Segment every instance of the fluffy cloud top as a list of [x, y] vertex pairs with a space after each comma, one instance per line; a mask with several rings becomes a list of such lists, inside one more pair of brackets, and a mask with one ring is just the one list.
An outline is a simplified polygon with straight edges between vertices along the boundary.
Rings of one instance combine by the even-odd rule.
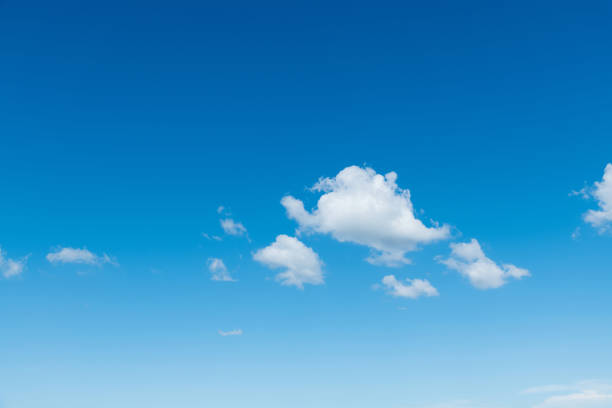
[[220, 335], [224, 337], [227, 336], [239, 336], [243, 334], [243, 331], [240, 329], [235, 329], [237, 330], [225, 331], [220, 330], [218, 331], [219, 335]]
[[235, 280], [231, 276], [227, 268], [222, 259], [218, 258], [209, 258], [207, 262], [208, 264], [208, 268], [211, 274], [211, 280], [218, 281], [234, 282]]
[[589, 194], [598, 201], [599, 210], [589, 210], [584, 215], [584, 221], [595, 227], [604, 230], [612, 223], [612, 164], [610, 163], [606, 165], [602, 181], [594, 183], [594, 190]]
[[0, 274], [5, 278], [9, 278], [14, 277], [20, 275], [24, 271], [28, 256], [22, 258], [18, 260], [7, 258], [5, 253], [0, 247]]
[[377, 174], [373, 169], [353, 166], [344, 169], [332, 178], [321, 178], [311, 190], [324, 193], [319, 199], [316, 208], [310, 212], [305, 209], [302, 201], [290, 196], [285, 196], [281, 202], [286, 209], [289, 217], [297, 221], [301, 231], [309, 231], [329, 234], [340, 242], [351, 242], [367, 246], [377, 252], [367, 259], [370, 263], [396, 266], [410, 262], [405, 257], [405, 253], [416, 249], [419, 244], [424, 244], [447, 238], [449, 234], [448, 226], [427, 227], [415, 215], [409, 190], [399, 188], [396, 183], [397, 175], [394, 171], [384, 175]]
[[398, 281], [394, 275], [387, 275], [382, 280], [383, 285], [387, 288], [389, 293], [393, 296], [415, 299], [422, 296], [430, 297], [439, 295], [438, 291], [427, 280], [415, 279], [406, 279], [407, 284]]
[[530, 276], [529, 272], [525, 269], [519, 268], [511, 264], [505, 264], [499, 265], [487, 257], [485, 255], [476, 239], [472, 239], [470, 242], [462, 243], [455, 243], [449, 244], [452, 250], [450, 258], [438, 260], [449, 268], [460, 272], [463, 276], [467, 277], [472, 285], [479, 289], [488, 289], [502, 287], [510, 278], [519, 279]]
[[263, 264], [270, 268], [284, 268], [283, 272], [277, 274], [276, 279], [280, 281], [282, 285], [291, 285], [302, 289], [304, 284], [309, 284], [318, 285], [324, 283], [322, 267], [322, 262], [316, 253], [296, 238], [285, 235], [278, 235], [273, 243], [266, 247], [257, 251], [253, 256], [254, 260]]
[[65, 247], [53, 252], [47, 254], [46, 258], [49, 262], [54, 264], [63, 263], [85, 264], [94, 265], [100, 265], [106, 263], [117, 265], [115, 261], [113, 260], [106, 254], [99, 256], [84, 248], [80, 249], [76, 248]]
[[247, 231], [241, 222], [237, 222], [230, 218], [225, 219], [221, 219], [220, 222], [221, 226], [225, 233], [229, 235], [240, 236], [246, 235]]

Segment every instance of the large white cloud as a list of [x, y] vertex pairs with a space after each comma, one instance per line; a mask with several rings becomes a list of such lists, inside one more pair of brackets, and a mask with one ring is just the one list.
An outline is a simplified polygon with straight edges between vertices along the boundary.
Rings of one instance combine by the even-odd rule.
[[422, 296], [432, 297], [430, 296], [438, 296], [439, 294], [435, 287], [432, 286], [429, 281], [418, 279], [406, 279], [407, 284], [398, 281], [394, 275], [387, 275], [382, 279], [382, 283], [387, 289], [391, 296], [415, 299]]
[[218, 281], [232, 282], [237, 281], [232, 278], [227, 268], [222, 259], [216, 258], [210, 257], [212, 258], [208, 258], [207, 265], [208, 263], [208, 268], [211, 274], [211, 280]]
[[106, 254], [99, 256], [84, 248], [77, 248], [63, 247], [54, 252], [51, 252], [46, 255], [46, 258], [51, 264], [66, 263], [98, 265], [106, 263], [117, 265], [117, 263]]
[[351, 166], [342, 170], [334, 178], [321, 178], [311, 190], [323, 193], [319, 199], [316, 208], [309, 212], [305, 209], [302, 201], [290, 196], [284, 196], [281, 202], [287, 211], [288, 216], [298, 222], [300, 231], [310, 231], [329, 234], [340, 242], [351, 242], [367, 246], [376, 252], [366, 260], [372, 263], [396, 266], [410, 262], [405, 256], [406, 252], [415, 250], [419, 244], [424, 244], [447, 238], [451, 235], [448, 226], [425, 226], [423, 222], [416, 218], [409, 190], [399, 188], [396, 183], [397, 175], [394, 171], [385, 175], [377, 174], [373, 169]]
[[604, 230], [612, 223], [612, 164], [610, 163], [605, 166], [602, 181], [594, 183], [594, 188], [589, 194], [598, 201], [599, 210], [589, 210], [584, 215], [584, 220], [594, 227]]
[[277, 274], [276, 279], [280, 281], [282, 285], [292, 285], [302, 289], [304, 284], [309, 284], [318, 285], [324, 283], [322, 267], [322, 262], [316, 253], [296, 238], [285, 235], [278, 235], [273, 243], [268, 246], [257, 251], [253, 256], [254, 260], [274, 269], [279, 268], [285, 269], [282, 273]]
[[499, 265], [485, 255], [476, 239], [470, 241], [465, 243], [451, 243], [451, 257], [447, 259], [438, 258], [438, 261], [450, 268], [459, 272], [468, 279], [472, 285], [479, 289], [488, 289], [502, 287], [510, 278], [519, 279], [530, 276], [529, 272], [525, 269], [519, 268], [511, 264], [505, 264]]
[[0, 247], [0, 274], [5, 278], [9, 278], [14, 277], [20, 275], [24, 271], [27, 261], [28, 256], [22, 258], [18, 260], [7, 258], [5, 253]]

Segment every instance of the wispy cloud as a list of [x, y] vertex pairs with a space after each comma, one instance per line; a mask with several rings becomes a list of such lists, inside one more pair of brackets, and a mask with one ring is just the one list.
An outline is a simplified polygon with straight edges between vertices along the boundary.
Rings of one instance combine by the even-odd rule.
[[216, 281], [233, 282], [237, 281], [233, 278], [232, 278], [227, 268], [222, 259], [218, 258], [210, 257], [212, 258], [208, 258], [207, 265], [208, 263], [208, 268], [211, 274], [211, 280]]
[[209, 240], [222, 241], [222, 238], [218, 236], [214, 235], [211, 235], [207, 233], [202, 233], [202, 236], [207, 239]]
[[247, 236], [247, 230], [241, 222], [237, 222], [230, 218], [226, 218], [220, 220], [221, 227], [226, 234], [236, 236]]
[[612, 407], [612, 383], [598, 380], [588, 380], [579, 382], [572, 384], [557, 384], [532, 387], [522, 391], [522, 394], [549, 394], [542, 402], [535, 405], [534, 408], [606, 408]]
[[234, 330], [229, 331], [225, 331], [219, 330], [218, 333], [219, 335], [224, 337], [229, 336], [241, 336], [243, 333], [242, 329], [236, 329]]
[[406, 283], [403, 283], [396, 279], [395, 275], [389, 275], [382, 278], [382, 283], [387, 289], [389, 294], [395, 297], [400, 297], [416, 299], [422, 296], [430, 297], [439, 295], [438, 291], [427, 280], [415, 279], [406, 279]]
[[17, 260], [6, 257], [6, 253], [0, 247], [0, 274], [5, 278], [10, 278], [15, 277], [23, 273], [25, 269], [27, 261], [29, 255]]
[[95, 265], [110, 264], [118, 267], [118, 263], [112, 258], [105, 253], [100, 256], [93, 253], [85, 248], [77, 248], [65, 247], [59, 249], [54, 252], [51, 252], [46, 255], [46, 259], [53, 264], [80, 264]]

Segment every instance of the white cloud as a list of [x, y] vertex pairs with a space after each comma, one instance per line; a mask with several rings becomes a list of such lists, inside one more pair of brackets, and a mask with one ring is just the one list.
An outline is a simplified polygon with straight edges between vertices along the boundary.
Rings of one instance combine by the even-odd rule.
[[214, 235], [210, 235], [206, 233], [202, 233], [202, 236], [209, 240], [222, 241], [222, 238], [218, 236]]
[[254, 260], [263, 264], [270, 268], [284, 268], [283, 272], [277, 274], [276, 279], [280, 281], [282, 285], [292, 285], [302, 289], [304, 284], [309, 284], [318, 285], [324, 283], [322, 268], [322, 262], [317, 253], [296, 238], [285, 235], [278, 235], [273, 243], [266, 247], [257, 251], [253, 256]]
[[234, 282], [237, 281], [232, 278], [227, 268], [222, 259], [218, 258], [208, 258], [208, 268], [211, 274], [211, 280], [217, 281]]
[[240, 236], [246, 235], [247, 231], [241, 222], [237, 222], [230, 218], [220, 219], [221, 226], [225, 233], [229, 235]]
[[302, 201], [290, 196], [285, 196], [281, 201], [289, 216], [298, 222], [300, 231], [324, 233], [328, 233], [340, 242], [351, 242], [370, 247], [376, 252], [367, 259], [369, 263], [396, 266], [411, 262], [404, 257], [406, 252], [416, 250], [419, 244], [424, 244], [447, 238], [451, 235], [448, 226], [439, 226], [427, 227], [415, 215], [409, 190], [399, 188], [396, 183], [397, 175], [394, 171], [381, 176], [372, 169], [351, 166], [344, 169], [332, 178], [322, 178], [313, 186], [312, 191], [323, 192], [315, 208], [310, 212], [305, 209]]
[[106, 254], [99, 256], [84, 248], [81, 249], [77, 248], [64, 247], [55, 252], [51, 252], [46, 255], [46, 259], [52, 264], [65, 263], [83, 264], [94, 265], [99, 265], [107, 263], [117, 266], [118, 264]]
[[594, 189], [588, 193], [598, 201], [599, 210], [589, 210], [583, 215], [584, 221], [601, 230], [602, 231], [606, 230], [612, 222], [612, 163], [608, 163], [605, 168], [602, 181], [594, 183]]
[[485, 255], [476, 239], [472, 239], [470, 242], [462, 243], [451, 243], [450, 246], [452, 250], [450, 258], [446, 259], [438, 258], [438, 261], [446, 266], [459, 272], [464, 276], [467, 277], [472, 285], [479, 289], [488, 289], [502, 287], [510, 278], [519, 279], [530, 276], [530, 273], [525, 269], [519, 268], [511, 264], [505, 264], [499, 265], [487, 257]]
[[383, 285], [387, 288], [389, 294], [396, 297], [402, 297], [414, 299], [423, 296], [431, 297], [439, 295], [438, 291], [427, 280], [415, 279], [406, 279], [407, 284], [398, 281], [394, 275], [388, 275], [382, 278]]
[[224, 212], [225, 208], [224, 206], [220, 205], [217, 209], [217, 213], [220, 214]]
[[243, 334], [243, 331], [240, 329], [235, 329], [237, 330], [225, 331], [220, 330], [219, 329], [218, 334], [224, 337], [227, 336], [239, 336]]
[[5, 253], [0, 247], [0, 274], [5, 278], [11, 278], [20, 275], [24, 270], [27, 262], [28, 256], [26, 256], [18, 260], [7, 258]]
[[553, 385], [548, 385], [532, 387], [526, 389], [520, 392], [523, 394], [544, 394], [560, 392], [576, 390], [576, 386], [567, 385], [551, 384]]
[[612, 394], [599, 392], [594, 390], [587, 390], [563, 395], [557, 395], [546, 398], [542, 403], [535, 405], [535, 408], [610, 408], [612, 405]]
[[521, 392], [523, 394], [550, 394], [540, 403], [535, 405], [534, 408], [608, 408], [612, 407], [612, 386], [609, 382], [597, 380], [586, 380], [572, 384], [560, 385], [560, 384], [540, 386], [529, 388]]

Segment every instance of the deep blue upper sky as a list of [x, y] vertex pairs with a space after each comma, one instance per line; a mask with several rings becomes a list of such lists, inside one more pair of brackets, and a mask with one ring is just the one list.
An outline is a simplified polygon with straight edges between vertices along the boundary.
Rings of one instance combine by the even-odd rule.
[[[583, 223], [582, 214], [597, 204], [568, 194], [601, 179], [605, 165], [612, 161], [612, 5], [608, 2], [380, 2], [26, 1], [0, 0], [0, 245], [11, 259], [29, 255], [25, 271], [17, 278], [0, 281], [0, 400], [1, 408], [105, 406], [326, 407], [433, 407], [439, 405], [467, 408], [530, 407], [546, 399], [519, 393], [528, 387], [611, 378], [610, 271], [612, 238]], [[306, 190], [321, 177], [332, 177], [349, 165], [369, 166], [379, 173], [396, 172], [399, 187], [409, 189], [419, 217], [451, 225], [454, 243], [476, 237], [490, 258], [529, 269], [531, 277], [491, 291], [479, 291], [432, 259], [449, 253], [448, 240], [409, 254], [414, 263], [394, 270], [365, 263], [367, 248], [338, 242], [323, 234], [302, 237], [325, 262], [326, 284], [299, 290], [274, 283], [273, 272], [252, 261], [252, 254], [282, 234], [293, 235], [298, 224], [288, 218], [279, 200], [288, 193], [315, 207], [318, 195]], [[427, 277], [440, 290], [439, 299], [393, 299], [371, 287], [391, 272], [402, 278]], [[44, 255], [64, 246], [111, 254], [120, 266], [51, 266]], [[202, 234], [221, 235], [217, 207], [222, 205], [248, 229], [250, 242], [240, 236], [208, 241]], [[222, 258], [238, 282], [210, 282], [206, 265], [208, 257]], [[243, 336], [218, 336], [217, 330], [244, 329]]]

